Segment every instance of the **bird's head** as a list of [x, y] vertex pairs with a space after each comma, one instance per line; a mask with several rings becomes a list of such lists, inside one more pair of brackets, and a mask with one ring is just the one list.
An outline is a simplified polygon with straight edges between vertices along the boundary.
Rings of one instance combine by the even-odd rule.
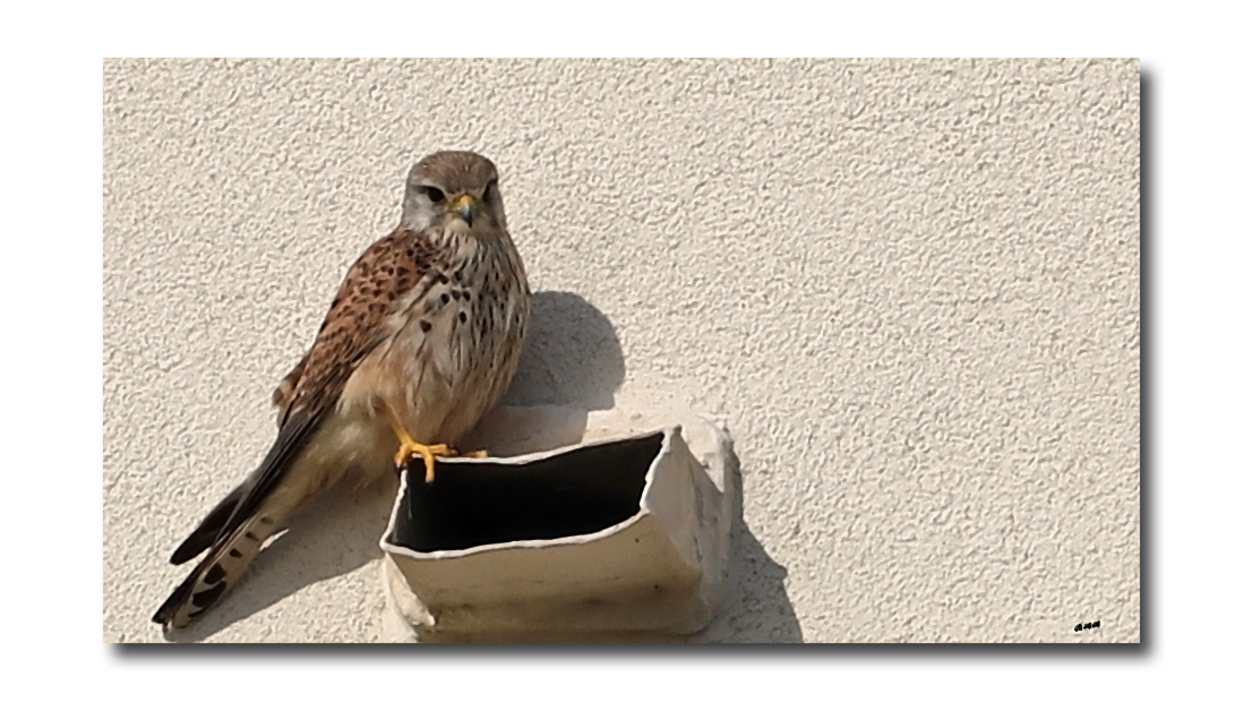
[[441, 151], [426, 157], [413, 166], [407, 180], [401, 226], [419, 232], [433, 225], [454, 226], [454, 221], [461, 221], [468, 233], [482, 235], [506, 231], [506, 222], [498, 184], [498, 175], [495, 165], [488, 159], [475, 153], [462, 151]]

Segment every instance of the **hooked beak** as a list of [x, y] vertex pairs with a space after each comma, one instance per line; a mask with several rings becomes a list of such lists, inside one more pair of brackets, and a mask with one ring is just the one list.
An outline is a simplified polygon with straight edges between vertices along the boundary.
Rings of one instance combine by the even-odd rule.
[[463, 194], [454, 201], [452, 206], [452, 210], [458, 213], [466, 223], [468, 227], [472, 225], [474, 216], [478, 209], [478, 204], [474, 197], [469, 194]]

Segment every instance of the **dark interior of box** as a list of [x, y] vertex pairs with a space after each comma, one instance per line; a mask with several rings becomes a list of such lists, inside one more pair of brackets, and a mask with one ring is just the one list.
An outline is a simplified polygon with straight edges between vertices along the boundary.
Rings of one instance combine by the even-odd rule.
[[465, 549], [481, 545], [521, 540], [552, 539], [596, 532], [619, 523], [637, 514], [647, 472], [660, 450], [664, 436], [660, 433], [580, 448], [523, 465], [454, 461], [438, 462], [434, 483], [424, 483], [422, 467], [407, 474], [409, 486], [399, 507], [391, 542], [418, 552]]

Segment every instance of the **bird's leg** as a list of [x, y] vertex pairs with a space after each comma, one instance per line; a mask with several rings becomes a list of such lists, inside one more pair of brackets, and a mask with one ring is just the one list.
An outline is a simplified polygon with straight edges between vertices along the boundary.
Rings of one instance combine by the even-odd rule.
[[434, 481], [434, 465], [436, 456], [452, 456], [455, 452], [445, 444], [425, 445], [414, 440], [402, 425], [397, 416], [387, 404], [381, 402], [381, 410], [400, 442], [399, 448], [395, 458], [396, 467], [400, 470], [410, 459], [414, 454], [418, 454], [422, 457], [425, 467], [425, 482], [430, 483]]

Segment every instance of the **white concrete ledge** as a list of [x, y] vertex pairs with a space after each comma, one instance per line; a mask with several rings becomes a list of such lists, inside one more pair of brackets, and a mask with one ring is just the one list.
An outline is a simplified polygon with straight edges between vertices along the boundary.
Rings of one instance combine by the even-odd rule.
[[479, 440], [505, 454], [539, 436], [564, 436], [578, 432], [597, 438], [547, 450], [506, 458], [444, 460], [432, 485], [406, 472], [381, 547], [387, 555], [383, 574], [389, 605], [385, 628], [390, 641], [519, 640], [617, 640], [627, 635], [689, 635], [707, 626], [721, 599], [729, 547], [733, 498], [725, 473], [732, 448], [727, 433], [697, 415], [665, 415], [614, 410], [589, 413], [559, 407], [505, 408], [494, 413]]

